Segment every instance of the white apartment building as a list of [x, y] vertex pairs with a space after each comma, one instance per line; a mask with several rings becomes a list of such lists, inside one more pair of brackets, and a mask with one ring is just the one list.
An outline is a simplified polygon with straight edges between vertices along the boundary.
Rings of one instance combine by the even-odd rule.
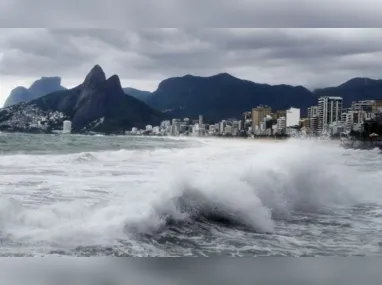
[[285, 117], [281, 117], [277, 119], [277, 132], [280, 133], [282, 132], [282, 130], [286, 129], [286, 119]]
[[354, 111], [352, 110], [345, 113], [342, 113], [341, 117], [341, 121], [344, 126], [346, 131], [349, 131], [355, 128], [353, 127], [356, 126], [360, 125], [364, 123], [364, 121], [372, 119], [375, 115], [375, 114], [369, 112], [361, 111]]
[[219, 131], [220, 133], [224, 133], [225, 127], [227, 124], [228, 123], [224, 120], [220, 122]]
[[209, 128], [208, 132], [210, 135], [214, 135], [216, 133], [216, 129], [215, 125], [210, 125]]
[[308, 118], [312, 118], [313, 117], [318, 116], [318, 106], [312, 106], [308, 108]]
[[230, 125], [226, 125], [224, 131], [225, 134], [232, 134], [232, 127]]
[[343, 98], [341, 97], [332, 97], [326, 96], [328, 97], [320, 97], [318, 100], [318, 133], [325, 133], [329, 131], [329, 125], [334, 122], [340, 122], [341, 120], [342, 108], [343, 102]]
[[71, 133], [72, 126], [72, 122], [68, 120], [65, 120], [63, 123], [63, 133]]
[[287, 110], [286, 111], [286, 127], [289, 127], [298, 126], [300, 121], [300, 109], [298, 108], [293, 108], [293, 107]]
[[239, 132], [241, 129], [241, 121], [240, 120], [238, 121], [234, 121], [232, 122], [232, 126], [233, 128], [238, 130]]

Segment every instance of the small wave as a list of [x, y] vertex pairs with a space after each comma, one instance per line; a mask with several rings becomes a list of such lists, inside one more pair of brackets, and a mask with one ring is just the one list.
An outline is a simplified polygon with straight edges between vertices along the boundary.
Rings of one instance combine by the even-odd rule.
[[85, 162], [97, 160], [97, 159], [94, 154], [88, 153], [82, 153], [78, 155], [74, 160], [78, 162]]

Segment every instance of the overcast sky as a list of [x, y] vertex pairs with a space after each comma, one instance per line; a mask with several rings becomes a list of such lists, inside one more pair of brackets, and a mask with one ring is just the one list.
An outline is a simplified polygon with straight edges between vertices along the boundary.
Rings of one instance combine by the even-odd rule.
[[338, 85], [353, 77], [382, 78], [382, 29], [224, 29], [188, 29], [136, 29], [132, 30], [96, 29], [1, 29], [0, 36], [0, 106], [13, 88], [19, 85], [28, 86], [35, 80], [42, 76], [61, 76], [65, 87], [72, 87], [81, 83], [88, 71], [96, 64], [100, 64], [108, 76], [118, 73], [124, 86], [153, 91], [161, 80], [169, 77], [190, 74], [205, 76], [223, 72], [227, 72], [239, 77], [261, 83], [303, 85], [310, 88]]

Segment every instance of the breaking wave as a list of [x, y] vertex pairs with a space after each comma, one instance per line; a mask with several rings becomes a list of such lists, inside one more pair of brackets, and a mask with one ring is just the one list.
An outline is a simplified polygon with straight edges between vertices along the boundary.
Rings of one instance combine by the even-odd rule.
[[[346, 158], [355, 158], [354, 154], [359, 154], [363, 156], [366, 152], [345, 151], [329, 145], [323, 145], [316, 142], [294, 141], [278, 147], [263, 146], [265, 151], [258, 152], [253, 157], [249, 154], [237, 164], [231, 162], [226, 164], [222, 161], [204, 172], [198, 173], [199, 164], [195, 169], [178, 169], [173, 173], [176, 178], [172, 179], [169, 185], [170, 191], [163, 190], [161, 198], [155, 202], [153, 212], [148, 216], [146, 221], [140, 220], [140, 225], [126, 226], [142, 232], [153, 230], [153, 223], [157, 225], [154, 230], [163, 229], [167, 226], [190, 224], [197, 222], [220, 223], [226, 226], [235, 227], [244, 227], [250, 230], [261, 232], [273, 232], [275, 220], [288, 219], [293, 212], [318, 213], [336, 208], [365, 203], [374, 203], [382, 198], [374, 189], [382, 186], [382, 182], [377, 179], [381, 171], [375, 177], [375, 173], [362, 172], [348, 164]], [[308, 147], [315, 147], [314, 151]]]
[[[0, 199], [0, 236], [6, 240], [29, 245], [45, 244], [49, 247], [73, 247], [98, 245], [111, 246], [122, 240], [135, 240], [136, 236], [162, 234], [168, 231], [207, 230], [218, 227], [269, 234], [276, 233], [278, 221], [287, 221], [295, 212], [314, 213], [330, 213], [335, 209], [362, 204], [379, 204], [382, 200], [377, 190], [382, 188], [381, 173], [382, 160], [374, 151], [364, 151], [344, 150], [335, 145], [321, 142], [293, 140], [277, 144], [248, 141], [224, 141], [204, 140], [198, 147], [169, 149], [124, 150], [103, 152], [90, 152], [68, 155], [71, 159], [63, 160], [61, 156], [45, 156], [41, 162], [32, 156], [17, 156], [23, 160], [24, 167], [33, 167], [41, 169], [16, 180], [15, 176], [5, 176], [9, 184], [16, 183], [19, 188], [13, 193], [5, 192]], [[59, 168], [66, 177], [46, 174], [47, 168]], [[0, 166], [12, 166], [6, 157], [0, 157]], [[34, 181], [35, 184], [22, 186], [22, 181]], [[78, 166], [73, 161], [82, 162]], [[88, 168], [83, 165], [91, 162]]]

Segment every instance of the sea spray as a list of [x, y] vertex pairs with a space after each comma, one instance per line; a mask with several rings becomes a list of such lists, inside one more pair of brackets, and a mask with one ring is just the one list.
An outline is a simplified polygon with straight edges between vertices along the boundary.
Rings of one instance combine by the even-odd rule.
[[[202, 251], [205, 256], [214, 253], [248, 255], [277, 254], [300, 254], [371, 253], [378, 251], [377, 237], [382, 231], [375, 215], [380, 212], [382, 160], [378, 152], [346, 150], [328, 142], [293, 140], [277, 143], [258, 142], [253, 140], [173, 139], [133, 139], [123, 137], [113, 138], [112, 146], [107, 150], [108, 137], [75, 138], [80, 142], [77, 153], [72, 153], [73, 145], [55, 149], [59, 143], [51, 136], [51, 148], [43, 154], [29, 153], [0, 155], [1, 186], [0, 211], [1, 218], [0, 231], [3, 238], [2, 251], [31, 254], [57, 252], [76, 255], [111, 252], [117, 254], [144, 255], [187, 255]], [[40, 137], [36, 136], [27, 141], [31, 144]], [[121, 146], [117, 151], [114, 140]]]

